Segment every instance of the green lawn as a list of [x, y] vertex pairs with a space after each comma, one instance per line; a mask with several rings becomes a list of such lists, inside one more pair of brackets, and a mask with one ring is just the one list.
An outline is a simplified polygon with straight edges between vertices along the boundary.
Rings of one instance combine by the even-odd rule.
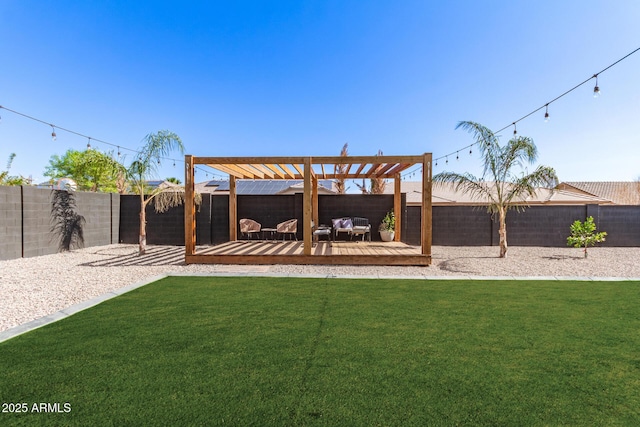
[[[395, 280], [171, 277], [136, 290], [68, 318], [0, 344], [0, 399], [6, 412], [10, 403], [27, 403], [29, 413], [0, 413], [0, 425], [132, 425], [253, 425], [257, 426], [306, 425], [400, 426], [413, 425], [589, 425], [640, 425], [640, 284], [636, 282], [454, 281]], [[60, 413], [32, 413], [33, 403], [60, 403]]]

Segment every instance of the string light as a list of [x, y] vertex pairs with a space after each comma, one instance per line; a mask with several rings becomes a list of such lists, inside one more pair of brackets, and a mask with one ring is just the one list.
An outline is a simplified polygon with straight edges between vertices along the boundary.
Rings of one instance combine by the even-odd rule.
[[92, 138], [88, 137], [87, 148], [87, 150], [90, 150], [92, 148], [91, 145], [91, 139]]
[[53, 141], [56, 141], [57, 137], [57, 136], [55, 132], [55, 127], [52, 125], [51, 124], [52, 130], [51, 136]]
[[517, 131], [516, 122], [511, 123], [513, 124], [514, 128], [513, 132], [514, 138], [517, 134]]
[[117, 148], [118, 149], [117, 154], [118, 158], [122, 157], [121, 156], [121, 153], [119, 145]]
[[456, 160], [459, 160], [459, 154], [460, 153], [456, 152]]
[[[514, 136], [517, 132], [516, 127], [516, 123], [525, 119], [539, 111], [545, 107], [545, 119], [547, 119], [548, 111], [548, 105], [569, 94], [595, 77], [596, 83], [594, 90], [594, 97], [598, 97], [600, 93], [600, 89], [598, 85], [598, 76], [640, 50], [640, 46], [624, 56], [592, 76], [543, 105], [512, 123], [514, 127]], [[50, 126], [54, 129], [54, 125], [42, 120], [0, 105], [0, 109], [4, 109], [27, 118]], [[78, 132], [58, 126], [55, 126], [59, 129], [82, 137], [87, 137], [89, 141], [86, 148], [91, 148], [91, 138]], [[116, 145], [99, 139], [94, 139], [94, 141], [115, 147]], [[495, 132], [496, 135], [508, 128], [511, 124]], [[142, 152], [123, 147], [123, 149], [131, 151], [138, 154]], [[448, 164], [448, 155], [434, 159], [437, 164], [438, 159], [446, 158]], [[411, 172], [409, 171], [403, 175], [406, 176]], [[2, 118], [0, 114], [0, 123], [2, 122]], [[121, 148], [117, 145], [119, 153]], [[469, 147], [475, 145], [475, 143], [468, 146]], [[461, 151], [467, 148], [464, 146]], [[470, 154], [473, 152], [470, 149]], [[452, 155], [454, 152], [448, 154]]]
[[[493, 133], [497, 135], [513, 125], [515, 130], [515, 124], [525, 119], [543, 109], [545, 109], [545, 120], [549, 120], [548, 113], [548, 106], [554, 102], [557, 101], [590, 81], [594, 78], [596, 78], [596, 85], [594, 88], [594, 96], [597, 97], [600, 93], [600, 89], [598, 85], [598, 76], [627, 58], [632, 55], [640, 51], [640, 47], [639, 47], [629, 53], [598, 72], [561, 94], [551, 100], [543, 105], [502, 128]], [[452, 155], [456, 152], [452, 152], [447, 155], [443, 155], [433, 160], [436, 161], [440, 159], [445, 159], [448, 155]], [[476, 143], [469, 145], [472, 146], [476, 144]]]
[[547, 122], [549, 121], [550, 117], [548, 111], [548, 104], [546, 104], [545, 107], [546, 111], [545, 109], [544, 121]]

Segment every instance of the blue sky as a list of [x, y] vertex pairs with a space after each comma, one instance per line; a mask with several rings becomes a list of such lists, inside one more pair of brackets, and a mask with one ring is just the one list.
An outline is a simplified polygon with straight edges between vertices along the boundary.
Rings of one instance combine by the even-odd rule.
[[[451, 153], [473, 142], [470, 135], [454, 128], [460, 120], [472, 120], [498, 131], [640, 47], [640, 2], [635, 0], [605, 1], [364, 1], [211, 1], [193, 2], [0, 0], [0, 105], [101, 140], [132, 149], [140, 147], [143, 136], [165, 128], [180, 135], [189, 154], [205, 156], [337, 155], [345, 142], [353, 155], [406, 154], [432, 152], [435, 158]], [[598, 76], [602, 95], [594, 100], [592, 81], [548, 106], [551, 120], [545, 124], [543, 110], [517, 124], [518, 134], [532, 137], [539, 149], [539, 163], [555, 167], [561, 181], [634, 180], [640, 176], [640, 135], [636, 127], [640, 117], [640, 51]], [[59, 130], [56, 142], [50, 140], [51, 128], [0, 109], [0, 162], [4, 164], [12, 152], [17, 153], [11, 171], [41, 181], [51, 155], [85, 148], [88, 140]], [[439, 161], [435, 171], [482, 173], [477, 152], [471, 153], [461, 150], [459, 160]], [[183, 176], [182, 163], [164, 162], [158, 177]], [[504, 142], [513, 135], [511, 127], [501, 133]], [[93, 142], [103, 152], [117, 149]], [[195, 177], [205, 181], [204, 172]]]

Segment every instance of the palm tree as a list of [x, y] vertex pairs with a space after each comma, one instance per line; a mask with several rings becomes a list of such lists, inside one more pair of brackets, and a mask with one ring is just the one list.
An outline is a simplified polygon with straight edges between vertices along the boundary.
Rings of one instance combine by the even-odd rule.
[[151, 190], [147, 185], [147, 180], [157, 171], [157, 166], [161, 164], [162, 158], [167, 156], [174, 150], [179, 150], [181, 154], [185, 151], [180, 137], [171, 131], [163, 130], [153, 134], [148, 134], [143, 140], [145, 143], [144, 147], [140, 150], [128, 170], [128, 177], [134, 191], [140, 195], [140, 210], [139, 255], [143, 255], [146, 250], [146, 206], [157, 197], [163, 199], [161, 205], [165, 210], [169, 207], [181, 205], [183, 197], [176, 197], [176, 190], [159, 187]]
[[497, 136], [489, 129], [477, 123], [462, 120], [456, 127], [467, 131], [473, 135], [482, 155], [484, 166], [482, 178], [478, 178], [471, 174], [467, 173], [460, 174], [451, 172], [443, 172], [433, 177], [433, 181], [437, 183], [453, 183], [456, 191], [460, 191], [488, 201], [488, 211], [493, 215], [498, 214], [499, 222], [500, 250], [500, 258], [506, 257], [507, 247], [506, 215], [508, 210], [515, 207], [522, 208], [526, 197], [535, 195], [537, 188], [542, 186], [552, 188], [557, 184], [557, 175], [553, 168], [539, 165], [533, 173], [524, 172], [519, 174], [513, 171], [514, 167], [523, 167], [524, 163], [533, 164], [537, 158], [537, 149], [532, 139], [527, 137], [515, 136], [504, 146], [500, 145]]
[[[343, 175], [346, 175], [348, 165], [344, 164], [334, 165], [334, 174], [337, 178], [335, 180], [335, 186], [337, 194], [346, 194], [346, 180]], [[348, 157], [348, 143], [345, 143], [341, 151], [340, 156], [343, 157]]]

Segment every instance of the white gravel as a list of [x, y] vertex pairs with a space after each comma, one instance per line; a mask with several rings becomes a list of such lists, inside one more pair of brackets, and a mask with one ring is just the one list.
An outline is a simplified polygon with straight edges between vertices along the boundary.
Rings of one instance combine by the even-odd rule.
[[499, 247], [451, 247], [437, 246], [432, 248], [433, 264], [428, 267], [317, 266], [285, 265], [259, 266], [221, 265], [184, 265], [184, 247], [149, 246], [147, 255], [139, 258], [136, 245], [107, 245], [46, 256], [0, 261], [0, 331], [34, 320], [98, 296], [155, 276], [168, 273], [293, 274], [352, 276], [457, 277], [479, 276], [534, 277], [557, 277], [640, 278], [640, 248], [590, 248], [588, 259], [584, 259], [582, 250], [569, 248], [510, 247], [507, 259], [498, 259]]

